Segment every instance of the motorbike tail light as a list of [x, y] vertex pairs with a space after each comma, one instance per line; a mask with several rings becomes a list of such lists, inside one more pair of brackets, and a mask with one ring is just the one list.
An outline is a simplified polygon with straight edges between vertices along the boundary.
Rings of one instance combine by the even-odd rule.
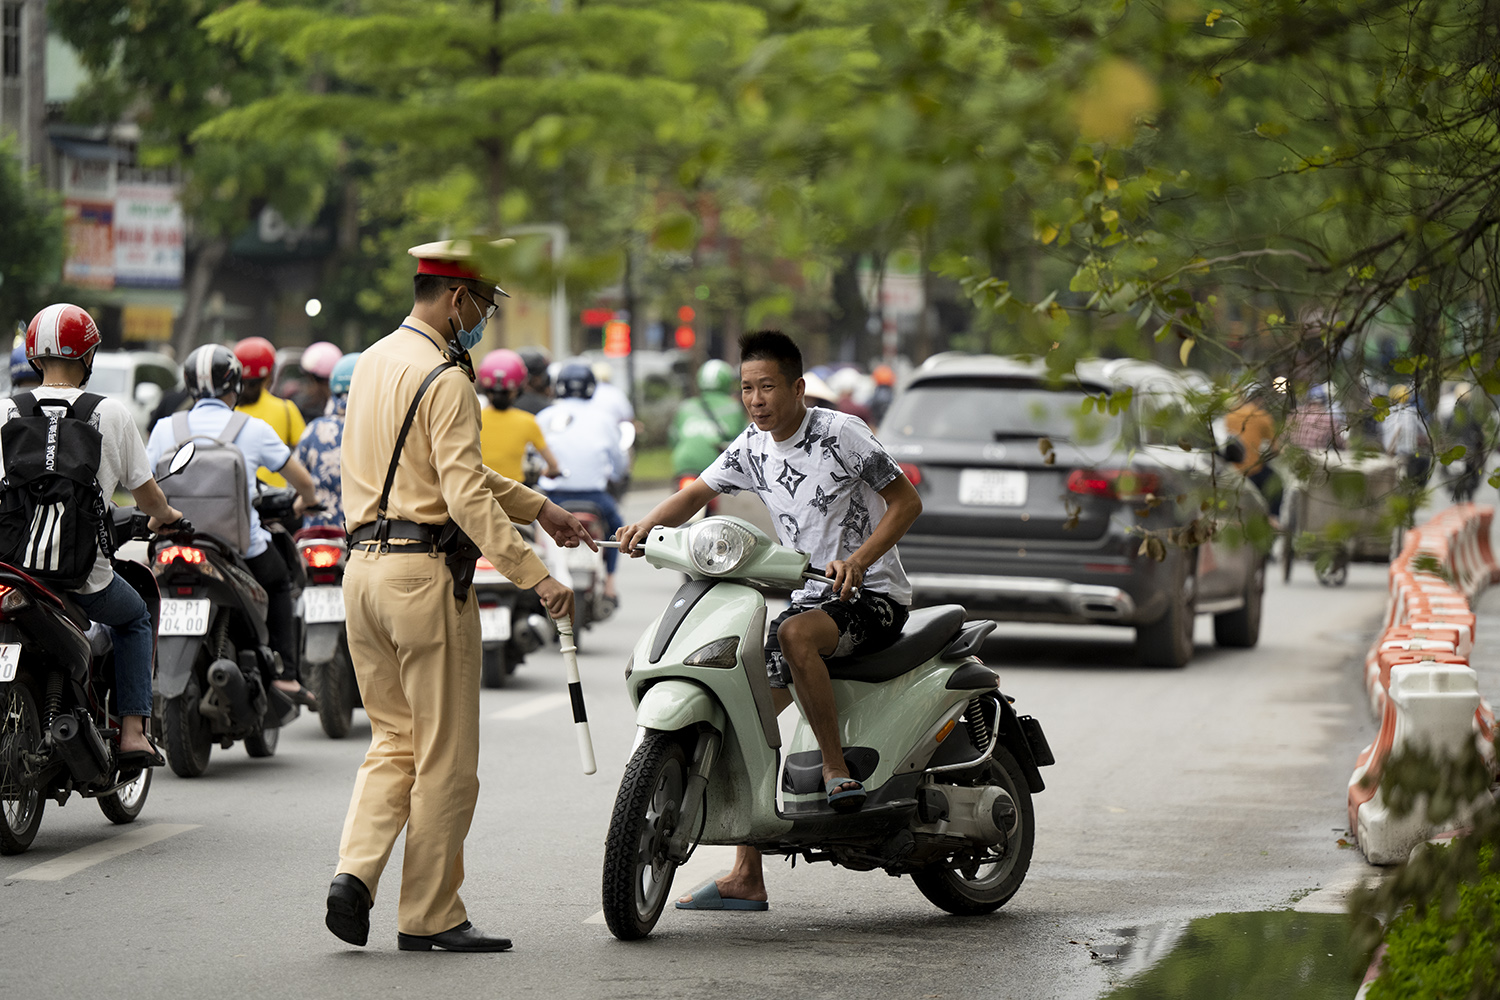
[[179, 597], [192, 595], [195, 587], [189, 586], [180, 586], [175, 589]]
[[1076, 494], [1117, 499], [1142, 497], [1159, 492], [1160, 482], [1158, 474], [1127, 469], [1075, 469], [1068, 475], [1067, 484], [1068, 491]]
[[8, 613], [20, 610], [28, 606], [30, 602], [25, 593], [8, 586], [0, 586], [0, 613]]
[[302, 558], [308, 567], [314, 569], [327, 569], [337, 566], [343, 557], [343, 550], [341, 546], [326, 544], [305, 545], [301, 550]]
[[920, 467], [911, 463], [899, 463], [899, 467], [914, 487], [919, 486], [923, 478], [922, 472]]
[[678, 491], [685, 489], [695, 481], [697, 477], [690, 475], [684, 475], [679, 477], [676, 486]]
[[337, 582], [337, 574], [332, 572], [315, 572], [311, 574], [313, 584], [333, 584]]
[[166, 566], [177, 560], [192, 565], [201, 565], [207, 560], [202, 550], [190, 546], [172, 545], [161, 550], [157, 557], [157, 564]]

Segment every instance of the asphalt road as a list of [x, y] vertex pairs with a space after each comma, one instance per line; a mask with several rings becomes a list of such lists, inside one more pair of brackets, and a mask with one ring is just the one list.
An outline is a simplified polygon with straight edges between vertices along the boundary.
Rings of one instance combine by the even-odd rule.
[[[1344, 589], [1320, 588], [1304, 563], [1290, 585], [1269, 583], [1261, 645], [1250, 651], [1217, 651], [1207, 618], [1199, 618], [1197, 658], [1184, 670], [1137, 668], [1126, 631], [1004, 626], [985, 651], [1019, 709], [1040, 718], [1060, 762], [1043, 773], [1050, 787], [1036, 799], [1037, 845], [1029, 879], [1009, 905], [990, 918], [956, 919], [933, 908], [907, 879], [778, 861], [767, 866], [773, 908], [762, 915], [667, 912], [650, 940], [627, 945], [611, 939], [599, 913], [599, 875], [607, 817], [635, 733], [620, 674], [632, 641], [678, 585], [676, 576], [633, 561], [622, 570], [623, 607], [615, 619], [586, 634], [581, 664], [599, 763], [597, 775], [580, 774], [559, 657], [534, 654], [505, 690], [483, 692], [482, 790], [468, 846], [465, 897], [476, 925], [514, 937], [515, 951], [497, 956], [399, 953], [394, 946], [399, 844], [374, 912], [370, 947], [349, 949], [323, 929], [323, 902], [352, 781], [369, 733], [361, 715], [349, 739], [331, 742], [308, 715], [286, 729], [273, 760], [216, 749], [207, 775], [187, 781], [161, 771], [138, 823], [113, 828], [87, 800], [50, 806], [32, 851], [0, 863], [0, 994], [40, 998], [218, 995], [283, 998], [400, 996], [693, 997], [1095, 997], [1142, 961], [1139, 955], [1112, 962], [1126, 929], [1159, 927], [1213, 912], [1284, 907], [1315, 889], [1301, 906], [1339, 905], [1340, 889], [1367, 871], [1357, 851], [1343, 848], [1345, 784], [1355, 755], [1375, 729], [1362, 703], [1358, 664], [1384, 599], [1384, 566], [1355, 566]], [[727, 865], [727, 849], [703, 849], [677, 884], [686, 891]]]

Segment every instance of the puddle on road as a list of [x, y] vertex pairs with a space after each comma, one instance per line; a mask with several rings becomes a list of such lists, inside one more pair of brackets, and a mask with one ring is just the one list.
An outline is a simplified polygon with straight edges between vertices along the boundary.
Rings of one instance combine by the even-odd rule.
[[1124, 942], [1113, 956], [1103, 951], [1098, 957], [1110, 967], [1111, 979], [1123, 983], [1105, 995], [1105, 1000], [1346, 1000], [1357, 990], [1348, 917], [1341, 915], [1276, 911], [1219, 914], [1187, 922], [1120, 930]]

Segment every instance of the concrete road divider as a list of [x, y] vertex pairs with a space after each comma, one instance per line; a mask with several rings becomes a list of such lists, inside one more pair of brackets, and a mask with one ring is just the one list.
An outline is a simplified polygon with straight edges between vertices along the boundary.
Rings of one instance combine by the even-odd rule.
[[1409, 531], [1390, 568], [1389, 593], [1384, 626], [1365, 658], [1365, 681], [1372, 711], [1381, 723], [1376, 740], [1359, 755], [1348, 789], [1349, 824], [1367, 859], [1374, 864], [1396, 864], [1434, 833], [1424, 805], [1399, 820], [1391, 814], [1379, 786], [1388, 759], [1408, 748], [1425, 747], [1434, 753], [1452, 755], [1473, 739], [1493, 771], [1499, 773], [1493, 749], [1494, 713], [1479, 694], [1476, 674], [1468, 665], [1475, 637], [1474, 599], [1490, 584], [1500, 580], [1490, 540], [1494, 509], [1462, 504], [1448, 508], [1423, 525]]

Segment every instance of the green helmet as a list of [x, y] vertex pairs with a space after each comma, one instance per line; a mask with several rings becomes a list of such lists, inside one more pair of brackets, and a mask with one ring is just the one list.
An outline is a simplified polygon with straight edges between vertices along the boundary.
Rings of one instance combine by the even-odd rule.
[[698, 388], [702, 392], [718, 392], [728, 394], [735, 392], [739, 381], [737, 374], [732, 366], [720, 359], [710, 359], [700, 367], [697, 377]]

